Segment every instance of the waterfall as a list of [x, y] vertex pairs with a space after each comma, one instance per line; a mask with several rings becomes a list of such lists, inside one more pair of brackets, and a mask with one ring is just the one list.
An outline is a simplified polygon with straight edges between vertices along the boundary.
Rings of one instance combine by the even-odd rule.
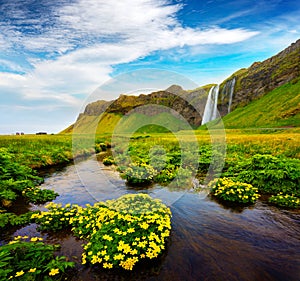
[[219, 85], [215, 85], [217, 86], [214, 86], [210, 89], [205, 107], [203, 116], [202, 121], [202, 125], [213, 120], [217, 118], [217, 114], [218, 112], [217, 107], [219, 91]]
[[229, 96], [228, 109], [228, 113], [230, 113], [232, 102], [233, 93], [236, 80], [235, 76], [233, 79], [229, 81], [229, 90], [230, 88]]

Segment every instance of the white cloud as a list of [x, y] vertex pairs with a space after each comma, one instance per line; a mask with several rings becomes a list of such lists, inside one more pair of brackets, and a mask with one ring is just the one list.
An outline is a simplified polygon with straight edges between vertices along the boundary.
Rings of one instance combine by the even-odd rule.
[[26, 78], [22, 75], [11, 73], [0, 72], [0, 87], [11, 88], [13, 89], [18, 88], [23, 86], [23, 84], [26, 80]]
[[[3, 80], [0, 85], [15, 87], [16, 91], [22, 93], [26, 99], [38, 99], [53, 100], [72, 105], [77, 105], [81, 101], [73, 96], [80, 93], [87, 95], [107, 80], [115, 65], [131, 62], [148, 55], [157, 50], [167, 50], [173, 48], [185, 46], [193, 46], [211, 44], [229, 44], [243, 41], [255, 36], [257, 32], [241, 29], [228, 30], [214, 26], [209, 29], [194, 29], [182, 26], [176, 18], [176, 13], [181, 9], [181, 5], [170, 5], [168, 1], [160, 0], [108, 0], [80, 0], [70, 4], [60, 5], [57, 10], [51, 12], [55, 15], [51, 28], [41, 26], [48, 22], [44, 17], [40, 22], [35, 19], [26, 19], [26, 13], [18, 10], [13, 16], [32, 25], [34, 29], [39, 29], [39, 34], [23, 33], [18, 26], [10, 26], [6, 23], [3, 30], [6, 35], [6, 45], [10, 44], [33, 51], [41, 50], [56, 54], [55, 59], [40, 60], [28, 59], [33, 67], [32, 72], [22, 75], [1, 73]], [[0, 43], [5, 39], [0, 37]]]

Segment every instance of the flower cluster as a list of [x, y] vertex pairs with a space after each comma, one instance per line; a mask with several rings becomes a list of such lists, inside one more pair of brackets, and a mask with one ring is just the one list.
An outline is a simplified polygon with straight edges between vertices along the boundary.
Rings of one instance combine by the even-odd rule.
[[69, 227], [69, 221], [77, 212], [78, 206], [76, 205], [66, 204], [63, 208], [61, 204], [57, 204], [52, 202], [48, 204], [47, 203], [46, 208], [49, 209], [49, 212], [44, 212], [37, 213], [32, 215], [31, 218], [34, 222], [40, 225], [38, 230], [60, 230]]
[[260, 196], [258, 193], [258, 189], [250, 184], [244, 183], [238, 181], [234, 181], [229, 178], [219, 178], [221, 179], [216, 179], [210, 182], [208, 186], [211, 190], [211, 194], [216, 197], [222, 200], [246, 204], [250, 203], [254, 203]]
[[99, 202], [92, 206], [88, 204], [84, 207], [68, 204], [63, 207], [59, 204], [51, 203], [47, 206], [50, 212], [42, 212], [38, 214], [33, 214], [31, 218], [40, 224], [40, 228], [44, 230], [57, 230], [71, 226], [75, 236], [87, 240], [82, 257], [82, 264], [89, 262], [92, 264], [100, 264], [105, 268], [111, 268], [120, 267], [128, 270], [132, 270], [134, 265], [141, 259], [151, 259], [159, 256], [165, 248], [166, 239], [170, 236], [171, 224], [171, 211], [157, 199], [152, 199], [148, 194], [128, 194], [114, 200], [109, 200], [105, 202]]
[[293, 208], [293, 209], [300, 208], [300, 198], [297, 197], [293, 195], [279, 193], [279, 194], [271, 196], [269, 199], [269, 202], [282, 207]]
[[151, 182], [157, 173], [157, 171], [150, 165], [143, 163], [137, 164], [139, 163], [134, 163], [130, 164], [128, 168], [127, 168], [122, 176], [125, 177], [128, 182], [131, 183], [135, 184], [140, 183], [146, 183]]
[[166, 238], [170, 236], [171, 222], [171, 213], [169, 209], [158, 200], [153, 200], [149, 195], [143, 194], [132, 194], [125, 195], [115, 200], [109, 200], [104, 203], [97, 203], [92, 207], [80, 210], [77, 215], [73, 220], [73, 231], [83, 237], [87, 237], [89, 241], [84, 247], [85, 251], [82, 256], [82, 263], [102, 264], [103, 268], [111, 268], [120, 267], [126, 270], [132, 270], [134, 265], [139, 261], [143, 259], [151, 259], [159, 256], [165, 248]]

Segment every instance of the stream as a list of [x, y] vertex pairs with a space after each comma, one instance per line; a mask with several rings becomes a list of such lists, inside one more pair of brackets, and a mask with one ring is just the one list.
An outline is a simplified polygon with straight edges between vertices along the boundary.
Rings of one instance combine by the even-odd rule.
[[[99, 267], [90, 268], [80, 264], [83, 241], [73, 237], [70, 233], [61, 232], [55, 233], [39, 233], [34, 224], [15, 230], [0, 235], [0, 239], [2, 243], [9, 241], [14, 235], [27, 235], [44, 237], [46, 243], [58, 243], [62, 245], [59, 253], [76, 262], [76, 276], [72, 276], [67, 280], [78, 281], [115, 280], [162, 280], [166, 281], [214, 280], [278, 280], [287, 281], [300, 280], [300, 211], [288, 211], [271, 206], [260, 200], [253, 206], [241, 208], [233, 208], [225, 207], [207, 197], [203, 198], [192, 192], [174, 190], [156, 185], [145, 187], [130, 187], [119, 177], [118, 173], [107, 167], [92, 157], [77, 164], [47, 172], [42, 187], [54, 190], [60, 194], [54, 201], [61, 204], [74, 203], [81, 205], [92, 204], [98, 201], [116, 198], [124, 194], [141, 192], [146, 193], [155, 198], [159, 198], [172, 209], [172, 234], [165, 253], [158, 260], [139, 265], [131, 272], [126, 272], [115, 270], [105, 270]], [[43, 206], [24, 206], [20, 203], [18, 210], [25, 211], [26, 207], [31, 210], [43, 209]]]

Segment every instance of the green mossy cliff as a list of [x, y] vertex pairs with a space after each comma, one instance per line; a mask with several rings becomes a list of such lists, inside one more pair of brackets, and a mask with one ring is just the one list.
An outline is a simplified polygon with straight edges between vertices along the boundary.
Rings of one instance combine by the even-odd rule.
[[[232, 102], [231, 111], [238, 107], [242, 107], [254, 100], [256, 100], [278, 87], [290, 82], [297, 82], [300, 78], [300, 39], [276, 55], [262, 62], [255, 62], [248, 68], [239, 70], [233, 74], [223, 82], [220, 84], [220, 93], [221, 93], [227, 81], [229, 81], [234, 78], [236, 79]], [[227, 115], [228, 102], [229, 98], [227, 97], [222, 101], [219, 95], [218, 108], [222, 116]]]

